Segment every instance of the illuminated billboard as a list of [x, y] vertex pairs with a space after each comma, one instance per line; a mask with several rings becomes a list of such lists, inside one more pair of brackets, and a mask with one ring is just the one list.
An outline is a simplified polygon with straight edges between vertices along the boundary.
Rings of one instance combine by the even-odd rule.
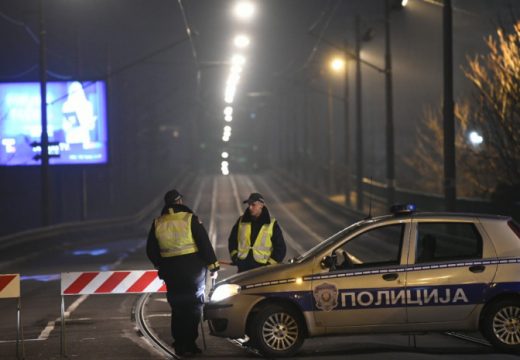
[[[48, 152], [50, 156], [49, 163], [53, 165], [66, 164], [93, 164], [106, 163], [108, 144], [106, 108], [106, 87], [104, 81], [62, 81], [60, 82], [47, 82], [47, 131], [50, 145]], [[39, 144], [41, 140], [41, 119], [40, 82], [24, 82], [22, 83], [0, 83], [0, 166], [39, 165], [41, 152]]]

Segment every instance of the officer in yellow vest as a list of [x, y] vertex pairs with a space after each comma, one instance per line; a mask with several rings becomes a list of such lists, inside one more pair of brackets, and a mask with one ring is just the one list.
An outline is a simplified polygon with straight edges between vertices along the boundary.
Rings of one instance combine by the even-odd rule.
[[219, 268], [219, 264], [205, 228], [191, 209], [182, 204], [182, 195], [176, 190], [171, 190], [164, 195], [165, 204], [159, 217], [154, 220], [149, 233], [147, 243], [147, 255], [154, 266], [158, 269], [159, 277], [164, 280], [167, 287], [167, 299], [172, 309], [171, 328], [175, 352], [179, 355], [200, 353], [201, 351], [196, 342], [198, 335], [198, 325], [201, 318], [204, 295], [206, 270], [208, 269], [215, 279]]
[[278, 223], [269, 213], [262, 195], [258, 193], [251, 193], [248, 199], [243, 202], [249, 204], [243, 215], [239, 217], [230, 234], [228, 241], [228, 248], [233, 264], [238, 267], [238, 272], [242, 272], [262, 266], [279, 263], [283, 261], [286, 253], [286, 247], [282, 231]]

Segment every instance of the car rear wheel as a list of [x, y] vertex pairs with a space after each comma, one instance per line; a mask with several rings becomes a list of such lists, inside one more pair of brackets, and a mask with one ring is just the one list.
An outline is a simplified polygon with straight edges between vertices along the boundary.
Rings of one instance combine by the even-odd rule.
[[290, 307], [276, 304], [268, 304], [262, 308], [255, 316], [251, 325], [251, 338], [253, 346], [263, 355], [269, 357], [283, 357], [293, 355], [301, 346], [304, 340], [304, 325], [300, 314]]
[[482, 325], [482, 331], [485, 336], [490, 342], [494, 346], [500, 350], [507, 352], [520, 352], [520, 302], [513, 299], [507, 299], [491, 304], [486, 311]]

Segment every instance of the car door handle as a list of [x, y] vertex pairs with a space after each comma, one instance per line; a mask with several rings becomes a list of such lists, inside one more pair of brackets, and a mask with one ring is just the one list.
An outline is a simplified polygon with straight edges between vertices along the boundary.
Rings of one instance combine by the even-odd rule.
[[392, 281], [397, 279], [398, 278], [398, 274], [396, 273], [387, 273], [389, 274], [385, 274], [382, 276], [384, 280], [388, 281]]
[[485, 270], [485, 266], [483, 265], [474, 265], [469, 267], [469, 271], [473, 272], [474, 273], [480, 273], [484, 271]]

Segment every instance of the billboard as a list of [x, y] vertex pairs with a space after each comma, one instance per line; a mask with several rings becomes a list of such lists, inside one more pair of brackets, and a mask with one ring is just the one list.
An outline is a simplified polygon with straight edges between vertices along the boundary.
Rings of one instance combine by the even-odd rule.
[[[106, 105], [106, 87], [103, 81], [61, 81], [57, 82], [47, 82], [47, 132], [49, 140], [49, 164], [53, 165], [68, 164], [98, 164], [107, 162], [108, 137], [107, 130]], [[0, 83], [0, 166], [40, 165], [41, 118], [40, 83], [36, 82], [20, 82], [18, 83]]]

